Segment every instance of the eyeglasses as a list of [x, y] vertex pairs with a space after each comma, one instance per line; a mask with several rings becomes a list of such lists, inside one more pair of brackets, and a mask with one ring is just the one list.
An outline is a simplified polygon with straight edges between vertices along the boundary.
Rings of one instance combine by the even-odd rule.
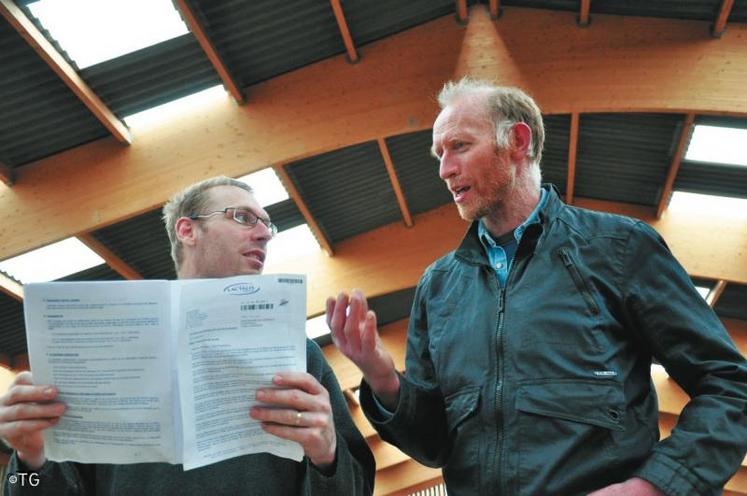
[[[258, 216], [250, 210], [237, 207], [228, 207], [222, 210], [215, 211], [205, 214], [192, 214], [187, 217], [190, 219], [195, 220], [212, 217], [214, 215], [219, 214], [223, 214], [227, 217], [246, 227], [252, 228], [256, 226], [258, 222], [262, 222], [266, 226], [273, 236], [277, 235], [278, 230], [276, 225], [272, 223], [269, 219], [265, 219]], [[229, 211], [233, 211], [232, 216], [228, 217]]]

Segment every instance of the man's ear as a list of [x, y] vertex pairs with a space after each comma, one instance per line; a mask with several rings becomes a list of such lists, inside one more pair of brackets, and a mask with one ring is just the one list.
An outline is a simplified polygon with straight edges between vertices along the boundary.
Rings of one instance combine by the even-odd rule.
[[175, 226], [176, 236], [177, 238], [183, 245], [192, 246], [196, 243], [196, 233], [197, 227], [192, 219], [185, 217], [180, 217], [176, 222]]
[[520, 122], [513, 125], [510, 132], [510, 147], [512, 158], [515, 160], [523, 159], [531, 153], [530, 146], [531, 148], [532, 134], [531, 130], [526, 123]]

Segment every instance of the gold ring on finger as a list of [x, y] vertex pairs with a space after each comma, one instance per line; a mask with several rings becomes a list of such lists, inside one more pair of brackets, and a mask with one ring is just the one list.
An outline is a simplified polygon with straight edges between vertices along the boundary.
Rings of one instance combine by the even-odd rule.
[[295, 423], [296, 426], [300, 426], [302, 421], [302, 412], [296, 412]]

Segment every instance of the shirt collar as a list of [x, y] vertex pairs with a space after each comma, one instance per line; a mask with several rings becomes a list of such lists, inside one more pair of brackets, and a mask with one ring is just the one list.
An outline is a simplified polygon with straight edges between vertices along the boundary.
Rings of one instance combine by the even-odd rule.
[[[546, 203], [547, 197], [547, 192], [544, 188], [540, 188], [541, 193], [540, 198], [535, 208], [523, 223], [516, 227], [513, 232], [515, 241], [518, 243], [527, 227], [532, 224], [539, 222], [539, 213]], [[481, 242], [486, 249], [490, 247], [494, 248], [498, 245], [493, 237], [485, 225], [481, 218], [478, 223], [478, 236]]]

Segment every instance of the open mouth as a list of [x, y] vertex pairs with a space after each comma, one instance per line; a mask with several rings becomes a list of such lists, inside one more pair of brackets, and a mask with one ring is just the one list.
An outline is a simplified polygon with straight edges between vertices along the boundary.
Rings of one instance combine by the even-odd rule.
[[255, 261], [260, 265], [263, 265], [266, 256], [264, 252], [260, 250], [250, 250], [250, 251], [243, 253], [243, 256], [251, 259]]
[[452, 189], [452, 193], [454, 198], [455, 203], [459, 203], [464, 200], [465, 195], [471, 188], [468, 186], [465, 186], [461, 187], [457, 187]]

